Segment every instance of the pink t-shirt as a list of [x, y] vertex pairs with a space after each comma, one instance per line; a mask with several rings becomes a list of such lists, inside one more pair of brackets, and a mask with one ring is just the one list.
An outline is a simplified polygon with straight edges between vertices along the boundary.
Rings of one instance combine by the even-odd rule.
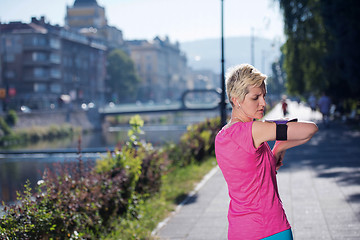
[[218, 164], [223, 174], [228, 186], [230, 201], [228, 216], [229, 225], [228, 236], [228, 240], [241, 239], [251, 240], [254, 239], [261, 239], [286, 230], [290, 228], [278, 192], [276, 177], [276, 160], [269, 146], [266, 142], [262, 144], [256, 149], [253, 144], [252, 133], [252, 126], [253, 122], [238, 122], [227, 128], [220, 131], [217, 135], [215, 141], [215, 151]]

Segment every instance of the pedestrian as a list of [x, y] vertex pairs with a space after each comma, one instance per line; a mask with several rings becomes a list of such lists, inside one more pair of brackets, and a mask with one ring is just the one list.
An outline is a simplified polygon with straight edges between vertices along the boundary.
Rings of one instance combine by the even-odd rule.
[[308, 99], [308, 105], [310, 106], [311, 112], [311, 118], [314, 119], [314, 115], [316, 111], [317, 104], [317, 100], [315, 96], [313, 95], [315, 94], [311, 94]]
[[[282, 239], [286, 240], [293, 239], [290, 225], [285, 214], [278, 192], [276, 174], [282, 163], [286, 149], [308, 142], [318, 129], [314, 123], [308, 122], [289, 122], [285, 120], [281, 122], [254, 120], [263, 118], [266, 103], [265, 99], [266, 91], [265, 81], [266, 76], [249, 64], [242, 64], [228, 70], [226, 78], [226, 89], [228, 98], [232, 106], [231, 120], [220, 130], [215, 139], [215, 151], [218, 164], [227, 183], [230, 200], [228, 212], [228, 240], [244, 239], [248, 240], [259, 239]], [[267, 141], [277, 140], [271, 151]]]
[[286, 116], [288, 112], [288, 105], [286, 100], [287, 96], [286, 98], [285, 94], [282, 98], [281, 103], [283, 115], [283, 117], [287, 117]]
[[329, 121], [330, 113], [331, 101], [329, 97], [327, 96], [325, 92], [324, 92], [320, 98], [318, 104], [320, 111], [322, 115], [323, 124], [327, 127], [329, 126]]
[[315, 96], [313, 95], [315, 94], [311, 94], [308, 99], [308, 103], [312, 111], [313, 112], [315, 112], [316, 111], [317, 101]]

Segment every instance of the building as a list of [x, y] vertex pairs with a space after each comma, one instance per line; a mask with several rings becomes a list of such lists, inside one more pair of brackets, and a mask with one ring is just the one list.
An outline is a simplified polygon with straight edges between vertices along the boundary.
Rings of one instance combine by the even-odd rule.
[[121, 49], [131, 57], [135, 64], [138, 75], [142, 80], [142, 84], [138, 92], [138, 100], [143, 101], [153, 101], [160, 102], [180, 99], [182, 92], [187, 89], [187, 60], [184, 53], [180, 51], [178, 43], [172, 44], [167, 37], [163, 39], [158, 36], [151, 41], [143, 40], [133, 40], [124, 42], [122, 32], [115, 27], [108, 26], [104, 8], [98, 5], [97, 0], [75, 0], [73, 6], [67, 8], [67, 14], [65, 20], [65, 27], [85, 35], [105, 40], [109, 50], [116, 48]]
[[189, 72], [189, 79], [191, 79], [191, 81], [189, 81], [189, 89], [219, 89], [221, 88], [220, 83], [221, 75], [215, 73], [211, 70], [207, 69], [197, 70], [191, 69]]
[[104, 7], [99, 6], [96, 0], [75, 0], [73, 6], [67, 6], [65, 21], [65, 27], [71, 30], [79, 33], [86, 36], [103, 40], [107, 42], [107, 46], [111, 49], [116, 48], [124, 49], [124, 43], [122, 31], [113, 26], [108, 25]]
[[151, 100], [157, 102], [171, 101], [180, 99], [181, 95], [187, 88], [187, 60], [185, 54], [180, 51], [178, 42], [174, 44], [170, 43], [169, 38], [162, 39], [159, 37], [155, 37], [152, 41], [142, 40], [134, 40], [126, 42], [130, 51], [130, 55], [135, 64], [137, 72], [142, 80], [143, 82], [139, 90], [139, 100], [144, 101]]
[[171, 43], [168, 37], [164, 38], [156, 37], [152, 41], [142, 40], [123, 41], [122, 31], [112, 26], [108, 26], [104, 8], [98, 5], [97, 0], [75, 0], [73, 6], [67, 6], [67, 10], [64, 27], [52, 25], [46, 22], [44, 16], [39, 19], [33, 18], [30, 23], [12, 22], [0, 25], [0, 36], [1, 40], [0, 49], [0, 99], [2, 99], [4, 91], [8, 94], [1, 102], [5, 103], [5, 107], [18, 108], [22, 105], [27, 105], [31, 108], [42, 109], [61, 107], [62, 103], [71, 99], [75, 106], [79, 106], [83, 102], [95, 102], [99, 104], [104, 103], [104, 95], [112, 95], [111, 89], [106, 86], [106, 62], [107, 54], [113, 49], [117, 48], [122, 50], [131, 57], [135, 64], [137, 73], [142, 80], [138, 94], [138, 100], [143, 101], [166, 102], [179, 100], [184, 91], [196, 87], [190, 79], [194, 78], [189, 70], [186, 57], [179, 47], [179, 43]]
[[2, 78], [0, 84], [2, 88], [7, 90], [7, 97], [2, 101], [7, 108], [18, 109], [22, 105], [26, 105], [34, 109], [47, 109], [57, 107], [61, 107], [65, 95], [67, 102], [70, 98], [76, 106], [82, 102], [93, 101], [101, 103], [105, 88], [104, 84], [106, 75], [106, 45], [99, 41], [64, 29], [63, 27], [55, 26], [45, 22], [45, 17], [39, 19], [33, 18], [30, 23], [12, 22], [0, 25], [0, 33], [1, 45], [0, 50], [2, 62]]
[[106, 32], [107, 20], [105, 14], [105, 9], [97, 4], [97, 0], [75, 0], [73, 6], [67, 6], [65, 21], [65, 26], [68, 26], [72, 30], [79, 32], [83, 31], [84, 34], [87, 34], [93, 37], [106, 38]]

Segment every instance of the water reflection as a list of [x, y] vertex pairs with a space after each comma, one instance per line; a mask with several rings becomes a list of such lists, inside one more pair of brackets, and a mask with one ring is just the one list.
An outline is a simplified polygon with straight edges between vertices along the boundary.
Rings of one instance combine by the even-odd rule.
[[[84, 150], [89, 149], [112, 149], [117, 146], [121, 146], [128, 138], [127, 133], [129, 127], [114, 127], [105, 132], [94, 132], [55, 141], [47, 142], [39, 142], [23, 147], [18, 146], [10, 151], [24, 151], [35, 150], [42, 151], [60, 149], [72, 151], [76, 153], [66, 154], [0, 154], [0, 201], [11, 202], [16, 200], [16, 192], [22, 189], [25, 182], [29, 179], [33, 189], [37, 181], [41, 179], [43, 173], [46, 168], [53, 168], [54, 163], [59, 163], [76, 161], [78, 157], [77, 153], [80, 139], [80, 148]], [[177, 142], [182, 134], [186, 131], [187, 125], [162, 125], [158, 126], [144, 126], [142, 130], [146, 133], [140, 137], [156, 146], [161, 145], [165, 142]], [[105, 153], [82, 153], [82, 160], [89, 162], [93, 162], [98, 159]]]
[[[101, 154], [97, 153], [83, 153], [88, 149], [113, 149], [117, 146], [121, 146], [128, 138], [127, 133], [130, 126], [113, 126], [105, 131], [91, 132], [91, 133], [74, 136], [70, 138], [52, 141], [45, 141], [39, 142], [26, 146], [18, 146], [11, 149], [11, 151], [44, 151], [44, 153], [51, 150], [70, 151], [75, 152], [71, 154], [2, 154], [5, 152], [0, 150], [0, 202], [3, 201], [7, 202], [16, 200], [16, 192], [22, 189], [27, 179], [29, 179], [33, 189], [37, 181], [42, 178], [43, 171], [47, 168], [52, 168], [54, 163], [59, 163], [76, 161], [78, 156], [74, 153], [78, 152], [79, 145], [82, 150], [82, 160], [88, 163], [92, 163], [97, 159], [101, 158]], [[162, 145], [166, 142], [178, 142], [181, 136], [186, 130], [188, 125], [203, 121], [207, 118], [212, 118], [218, 116], [218, 111], [208, 111], [204, 112], [195, 112], [177, 113], [169, 114], [163, 117], [166, 123], [157, 125], [145, 124], [141, 129], [146, 133], [140, 137], [156, 146]]]
[[[56, 163], [74, 162], [77, 161], [79, 155], [75, 154], [23, 154], [19, 155], [18, 154], [14, 155], [0, 156], [0, 187], [1, 201], [11, 202], [16, 200], [16, 191], [21, 191], [26, 180], [29, 180], [33, 189], [36, 184], [38, 180], [42, 179], [43, 172], [46, 168], [53, 169]], [[102, 155], [101, 153], [82, 154], [82, 159], [86, 162], [90, 162], [91, 165], [96, 159], [100, 159]]]
[[25, 160], [20, 162], [18, 161], [9, 161], [1, 159], [0, 176], [0, 182], [1, 182], [0, 186], [1, 200], [7, 202], [16, 200], [16, 191], [20, 190], [28, 178], [33, 185], [37, 180], [41, 179], [45, 166], [45, 164], [37, 160]]

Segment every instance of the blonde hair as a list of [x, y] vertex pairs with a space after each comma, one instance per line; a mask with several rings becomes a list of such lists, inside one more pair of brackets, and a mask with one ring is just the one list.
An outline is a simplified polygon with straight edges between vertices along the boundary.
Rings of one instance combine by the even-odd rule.
[[239, 98], [240, 102], [245, 98], [246, 94], [248, 94], [250, 86], [259, 87], [264, 84], [267, 77], [265, 74], [263, 74], [250, 64], [242, 64], [229, 68], [226, 74], [226, 90], [228, 98], [232, 106], [234, 106], [232, 99], [234, 97]]

